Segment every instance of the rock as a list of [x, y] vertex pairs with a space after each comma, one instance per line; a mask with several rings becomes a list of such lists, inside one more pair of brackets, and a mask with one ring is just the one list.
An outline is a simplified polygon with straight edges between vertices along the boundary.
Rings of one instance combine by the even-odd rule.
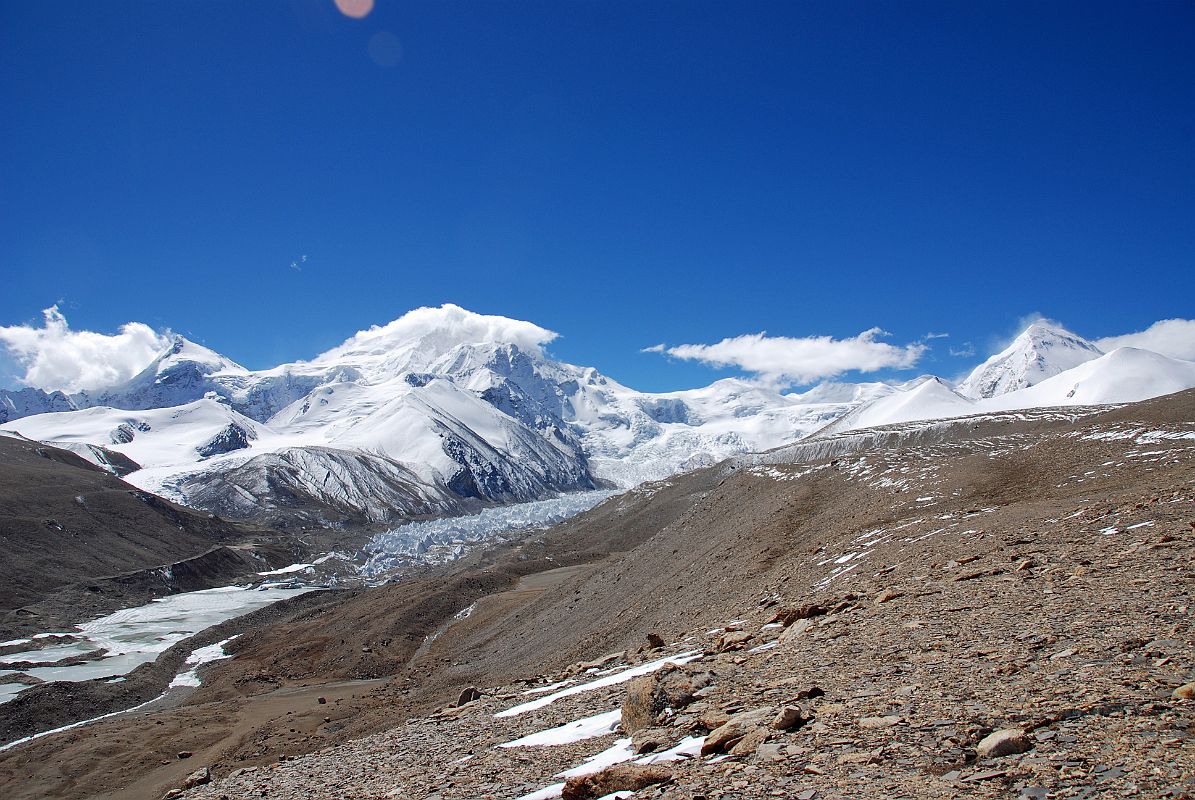
[[770, 734], [769, 729], [761, 725], [748, 731], [746, 735], [730, 748], [729, 753], [736, 756], [747, 756], [755, 753], [760, 746], [766, 742]]
[[801, 708], [798, 706], [789, 705], [782, 708], [775, 717], [771, 720], [771, 727], [776, 730], [781, 731], [786, 731], [800, 726], [806, 721]]
[[798, 621], [784, 630], [778, 638], [778, 641], [785, 644], [799, 637], [812, 627], [813, 623], [811, 619], [804, 619]]
[[622, 710], [621, 722], [624, 733], [633, 734], [637, 731], [653, 726], [658, 716], [667, 708], [678, 710], [694, 701], [696, 693], [713, 682], [713, 674], [707, 671], [675, 666], [666, 666], [655, 673], [637, 678], [629, 682]]
[[194, 787], [210, 783], [211, 779], [210, 773], [208, 767], [204, 767], [189, 774], [185, 780], [182, 787], [184, 790], [194, 788]]
[[482, 693], [475, 687], [468, 687], [462, 691], [458, 698], [456, 705], [460, 707], [477, 700], [482, 697]]
[[817, 604], [808, 604], [796, 607], [783, 607], [778, 610], [771, 621], [789, 627], [797, 621], [823, 615], [829, 612], [828, 607]]
[[765, 743], [756, 748], [755, 754], [762, 760], [781, 760], [783, 757], [783, 745], [779, 743]]
[[190, 757], [194, 754], [190, 751], [179, 751], [177, 754], [177, 758], [180, 760], [191, 758]]
[[652, 649], [660, 649], [665, 646], [665, 642], [662, 637], [655, 633], [647, 633], [647, 640], [648, 646]]
[[883, 591], [876, 596], [875, 601], [877, 605], [885, 603], [903, 596], [904, 594], [893, 589], [889, 588]]
[[326, 697], [321, 696], [317, 698], [317, 703], [322, 705], [327, 703], [327, 701]]
[[903, 721], [902, 717], [893, 715], [885, 716], [865, 717], [858, 720], [859, 727], [866, 729], [881, 729], [895, 726], [899, 724]]
[[977, 746], [976, 751], [979, 757], [989, 757], [993, 758], [1022, 753], [1031, 749], [1032, 743], [1024, 731], [1018, 728], [1011, 728], [997, 731], [984, 738]]
[[623, 791], [633, 792], [654, 785], [665, 783], [671, 780], [672, 776], [668, 769], [655, 765], [617, 764], [590, 775], [574, 777], [567, 780], [561, 792], [562, 800], [592, 800]]
[[661, 749], [665, 749], [673, 737], [670, 731], [663, 728], [652, 727], [642, 729], [634, 733], [632, 737], [632, 747], [637, 754], [644, 754], [654, 752]]
[[176, 788], [168, 791], [164, 794], [162, 800], [175, 800], [184, 796], [184, 791]]
[[732, 715], [726, 723], [711, 731], [702, 745], [701, 755], [729, 752], [741, 741], [759, 729], [763, 730], [764, 738], [754, 742], [756, 747], [766, 738], [767, 732], [766, 724], [776, 715], [775, 708], [764, 708]]
[[753, 637], [752, 633], [740, 631], [728, 631], [721, 636], [716, 643], [715, 648], [718, 653], [723, 653], [745, 649], [746, 645]]
[[1180, 686], [1173, 691], [1172, 697], [1176, 699], [1195, 699], [1195, 682], [1189, 682], [1181, 686]]

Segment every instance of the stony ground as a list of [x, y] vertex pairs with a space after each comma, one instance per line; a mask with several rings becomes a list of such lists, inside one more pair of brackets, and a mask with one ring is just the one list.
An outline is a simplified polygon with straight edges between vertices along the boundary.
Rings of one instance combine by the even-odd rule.
[[[640, 760], [696, 738], [708, 749], [654, 764], [664, 779], [633, 796], [679, 798], [1195, 797], [1195, 636], [1190, 625], [1195, 513], [1195, 428], [1188, 404], [1180, 408], [1127, 411], [1049, 431], [1014, 430], [916, 449], [868, 453], [819, 463], [754, 467], [722, 488], [771, 509], [792, 507], [787, 530], [758, 535], [771, 547], [785, 535], [790, 549], [769, 559], [746, 558], [721, 538], [713, 556], [692, 547], [691, 530], [719, 508], [717, 491], [636, 551], [648, 562], [654, 549], [672, 550], [679, 566], [659, 581], [679, 583], [672, 595], [656, 591], [647, 610], [632, 553], [539, 598], [552, 612], [523, 608], [523, 622], [486, 613], [486, 600], [430, 648], [431, 659], [461, 678], [485, 676], [485, 654], [521, 647], [512, 638], [527, 626], [560, 625], [562, 597], [600, 596], [625, 576], [628, 602], [610, 613], [636, 620], [603, 642], [624, 651], [603, 662], [599, 627], [584, 619], [559, 635], [585, 644], [544, 654], [545, 674], [528, 673], [524, 682], [479, 686], [481, 698], [408, 719], [387, 731], [272, 764], [216, 763], [214, 782], [185, 791], [185, 798], [519, 798], [562, 782], [559, 774], [611, 749]], [[620, 729], [564, 745], [503, 748], [502, 743], [616, 709], [636, 708], [642, 697], [677, 680], [692, 680], [693, 696], [674, 697], [645, 730]], [[696, 655], [683, 669], [664, 668], [648, 677], [579, 692], [577, 687], [668, 656]], [[513, 717], [495, 715], [554, 692], [537, 689], [566, 681], [574, 693]], [[589, 798], [628, 787], [626, 775], [599, 772]], [[1010, 730], [1011, 754], [986, 754], [990, 734]], [[568, 667], [558, 660], [586, 650], [597, 664]], [[705, 609], [687, 599], [695, 581], [708, 599]], [[645, 634], [659, 631], [665, 647], [652, 648]], [[830, 506], [837, 524], [810, 509]], [[719, 567], [719, 561], [749, 561], [747, 568]], [[789, 708], [783, 731], [770, 723]]]
[[[676, 758], [597, 773], [586, 787], [563, 787], [571, 797], [598, 797], [651, 780], [635, 797], [731, 798], [1195, 796], [1195, 745], [1191, 737], [1195, 651], [1190, 622], [1195, 504], [1195, 401], [1194, 392], [1093, 415], [986, 419], [958, 425], [943, 435], [813, 462], [726, 465], [643, 487], [567, 524], [436, 573], [324, 603], [241, 636], [230, 659], [211, 666], [202, 688], [181, 708], [120, 717], [0, 753], [0, 794], [8, 798], [156, 798], [186, 786], [188, 773], [213, 781], [185, 790], [186, 798], [492, 798], [551, 797], [563, 773], [604, 752], [608, 759], [653, 759], [684, 743]], [[496, 745], [627, 706], [629, 715], [618, 731], [596, 724], [591, 737], [545, 747]], [[679, 654], [693, 654], [683, 670], [664, 669], [633, 681], [609, 683], [623, 671]], [[554, 692], [539, 689], [565, 681], [568, 694], [520, 715], [494, 716]], [[989, 735], [1004, 731], [1010, 754], [988, 754]], [[473, 686], [482, 696], [458, 707], [456, 699]], [[607, 683], [588, 691], [574, 688], [604, 678]]]

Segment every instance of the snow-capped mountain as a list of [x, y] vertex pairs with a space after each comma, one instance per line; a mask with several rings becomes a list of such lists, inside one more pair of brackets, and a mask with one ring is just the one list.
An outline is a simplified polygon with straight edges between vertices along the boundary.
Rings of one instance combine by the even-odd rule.
[[375, 326], [311, 360], [255, 372], [181, 337], [133, 379], [104, 391], [70, 396], [28, 390], [0, 393], [10, 430], [108, 460], [113, 451], [142, 465], [127, 480], [145, 488], [227, 516], [267, 519], [274, 524], [384, 523], [407, 517], [453, 513], [487, 502], [514, 502], [605, 486], [628, 487], [744, 453], [785, 445], [813, 434], [1011, 408], [1136, 400], [1195, 386], [1195, 364], [1124, 348], [1107, 355], [1071, 332], [1040, 324], [1031, 326], [1007, 349], [978, 367], [957, 389], [931, 375], [900, 383], [826, 383], [792, 395], [740, 379], [723, 379], [704, 388], [666, 393], [640, 393], [594, 370], [549, 359], [541, 346], [555, 335], [531, 323], [476, 314], [454, 306], [415, 310], [384, 326]]
[[957, 388], [960, 394], [976, 399], [989, 398], [1023, 389], [1104, 355], [1101, 350], [1083, 338], [1061, 327], [1039, 321], [1031, 325], [1006, 348], [979, 365]]

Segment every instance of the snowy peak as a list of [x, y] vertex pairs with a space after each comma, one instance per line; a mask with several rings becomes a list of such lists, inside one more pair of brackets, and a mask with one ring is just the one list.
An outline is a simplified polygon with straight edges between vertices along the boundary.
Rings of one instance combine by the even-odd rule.
[[153, 372], [158, 375], [176, 369], [185, 364], [192, 364], [208, 374], [223, 373], [246, 373], [245, 368], [222, 355], [206, 347], [191, 341], [179, 335], [175, 335], [169, 348], [150, 364], [142, 374]]
[[440, 306], [415, 309], [384, 325], [359, 332], [340, 345], [316, 357], [310, 364], [322, 366], [345, 365], [357, 368], [372, 381], [386, 380], [406, 372], [427, 372], [432, 365], [462, 345], [508, 344], [535, 355], [541, 355], [541, 346], [555, 339], [557, 334], [532, 323], [499, 316], [478, 314], [452, 304]]
[[1031, 325], [1006, 348], [977, 367], [957, 388], [961, 395], [977, 399], [990, 398], [1024, 389], [1103, 355], [1102, 351], [1089, 341], [1059, 326], [1039, 322]]
[[104, 406], [134, 410], [141, 410], [179, 405], [195, 401], [209, 393], [225, 394], [222, 386], [212, 378], [216, 375], [243, 375], [247, 373], [244, 367], [205, 347], [176, 334], [169, 347], [143, 370], [125, 383], [94, 395], [83, 392], [74, 398], [79, 407]]

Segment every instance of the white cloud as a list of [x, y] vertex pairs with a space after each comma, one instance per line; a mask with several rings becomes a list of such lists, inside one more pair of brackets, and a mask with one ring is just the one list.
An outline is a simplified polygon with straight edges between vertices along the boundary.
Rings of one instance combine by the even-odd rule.
[[376, 354], [395, 347], [400, 343], [411, 344], [418, 343], [419, 349], [429, 356], [446, 352], [457, 344], [510, 343], [529, 353], [542, 354], [542, 346], [558, 338], [558, 334], [529, 322], [498, 316], [477, 314], [453, 304], [445, 304], [439, 307], [416, 308], [384, 326], [373, 326], [367, 330], [358, 332], [342, 344], [318, 356], [316, 361], [335, 359], [347, 355]]
[[947, 338], [951, 335], [945, 332], [941, 333], [929, 332], [924, 335], [923, 340], [930, 340], [942, 338]]
[[786, 337], [770, 337], [763, 333], [731, 337], [711, 345], [687, 344], [666, 348], [662, 351], [679, 359], [694, 360], [720, 367], [735, 366], [775, 383], [801, 384], [836, 376], [849, 371], [869, 372], [887, 368], [907, 368], [913, 366], [927, 349], [926, 345], [919, 343], [897, 346], [877, 341], [877, 337], [888, 334], [876, 327], [846, 339], [836, 339], [826, 336], [796, 338]]
[[664, 353], [666, 350], [666, 346], [662, 343], [642, 348], [639, 352], [646, 353]]
[[1195, 320], [1179, 319], [1169, 319], [1156, 322], [1143, 331], [1095, 340], [1094, 344], [1106, 353], [1118, 347], [1134, 347], [1153, 351], [1174, 358], [1189, 360], [1195, 360]]
[[973, 345], [970, 341], [966, 341], [960, 348], [949, 348], [949, 354], [954, 357], [970, 357], [975, 355], [975, 349]]
[[40, 328], [29, 325], [0, 326], [0, 344], [25, 373], [17, 377], [22, 383], [49, 391], [62, 390], [70, 393], [85, 389], [92, 390], [114, 385], [130, 378], [148, 365], [169, 343], [169, 337], [140, 322], [129, 322], [122, 326], [117, 334], [111, 335], [88, 331], [71, 331], [66, 319], [55, 305], [43, 310], [44, 322]]

